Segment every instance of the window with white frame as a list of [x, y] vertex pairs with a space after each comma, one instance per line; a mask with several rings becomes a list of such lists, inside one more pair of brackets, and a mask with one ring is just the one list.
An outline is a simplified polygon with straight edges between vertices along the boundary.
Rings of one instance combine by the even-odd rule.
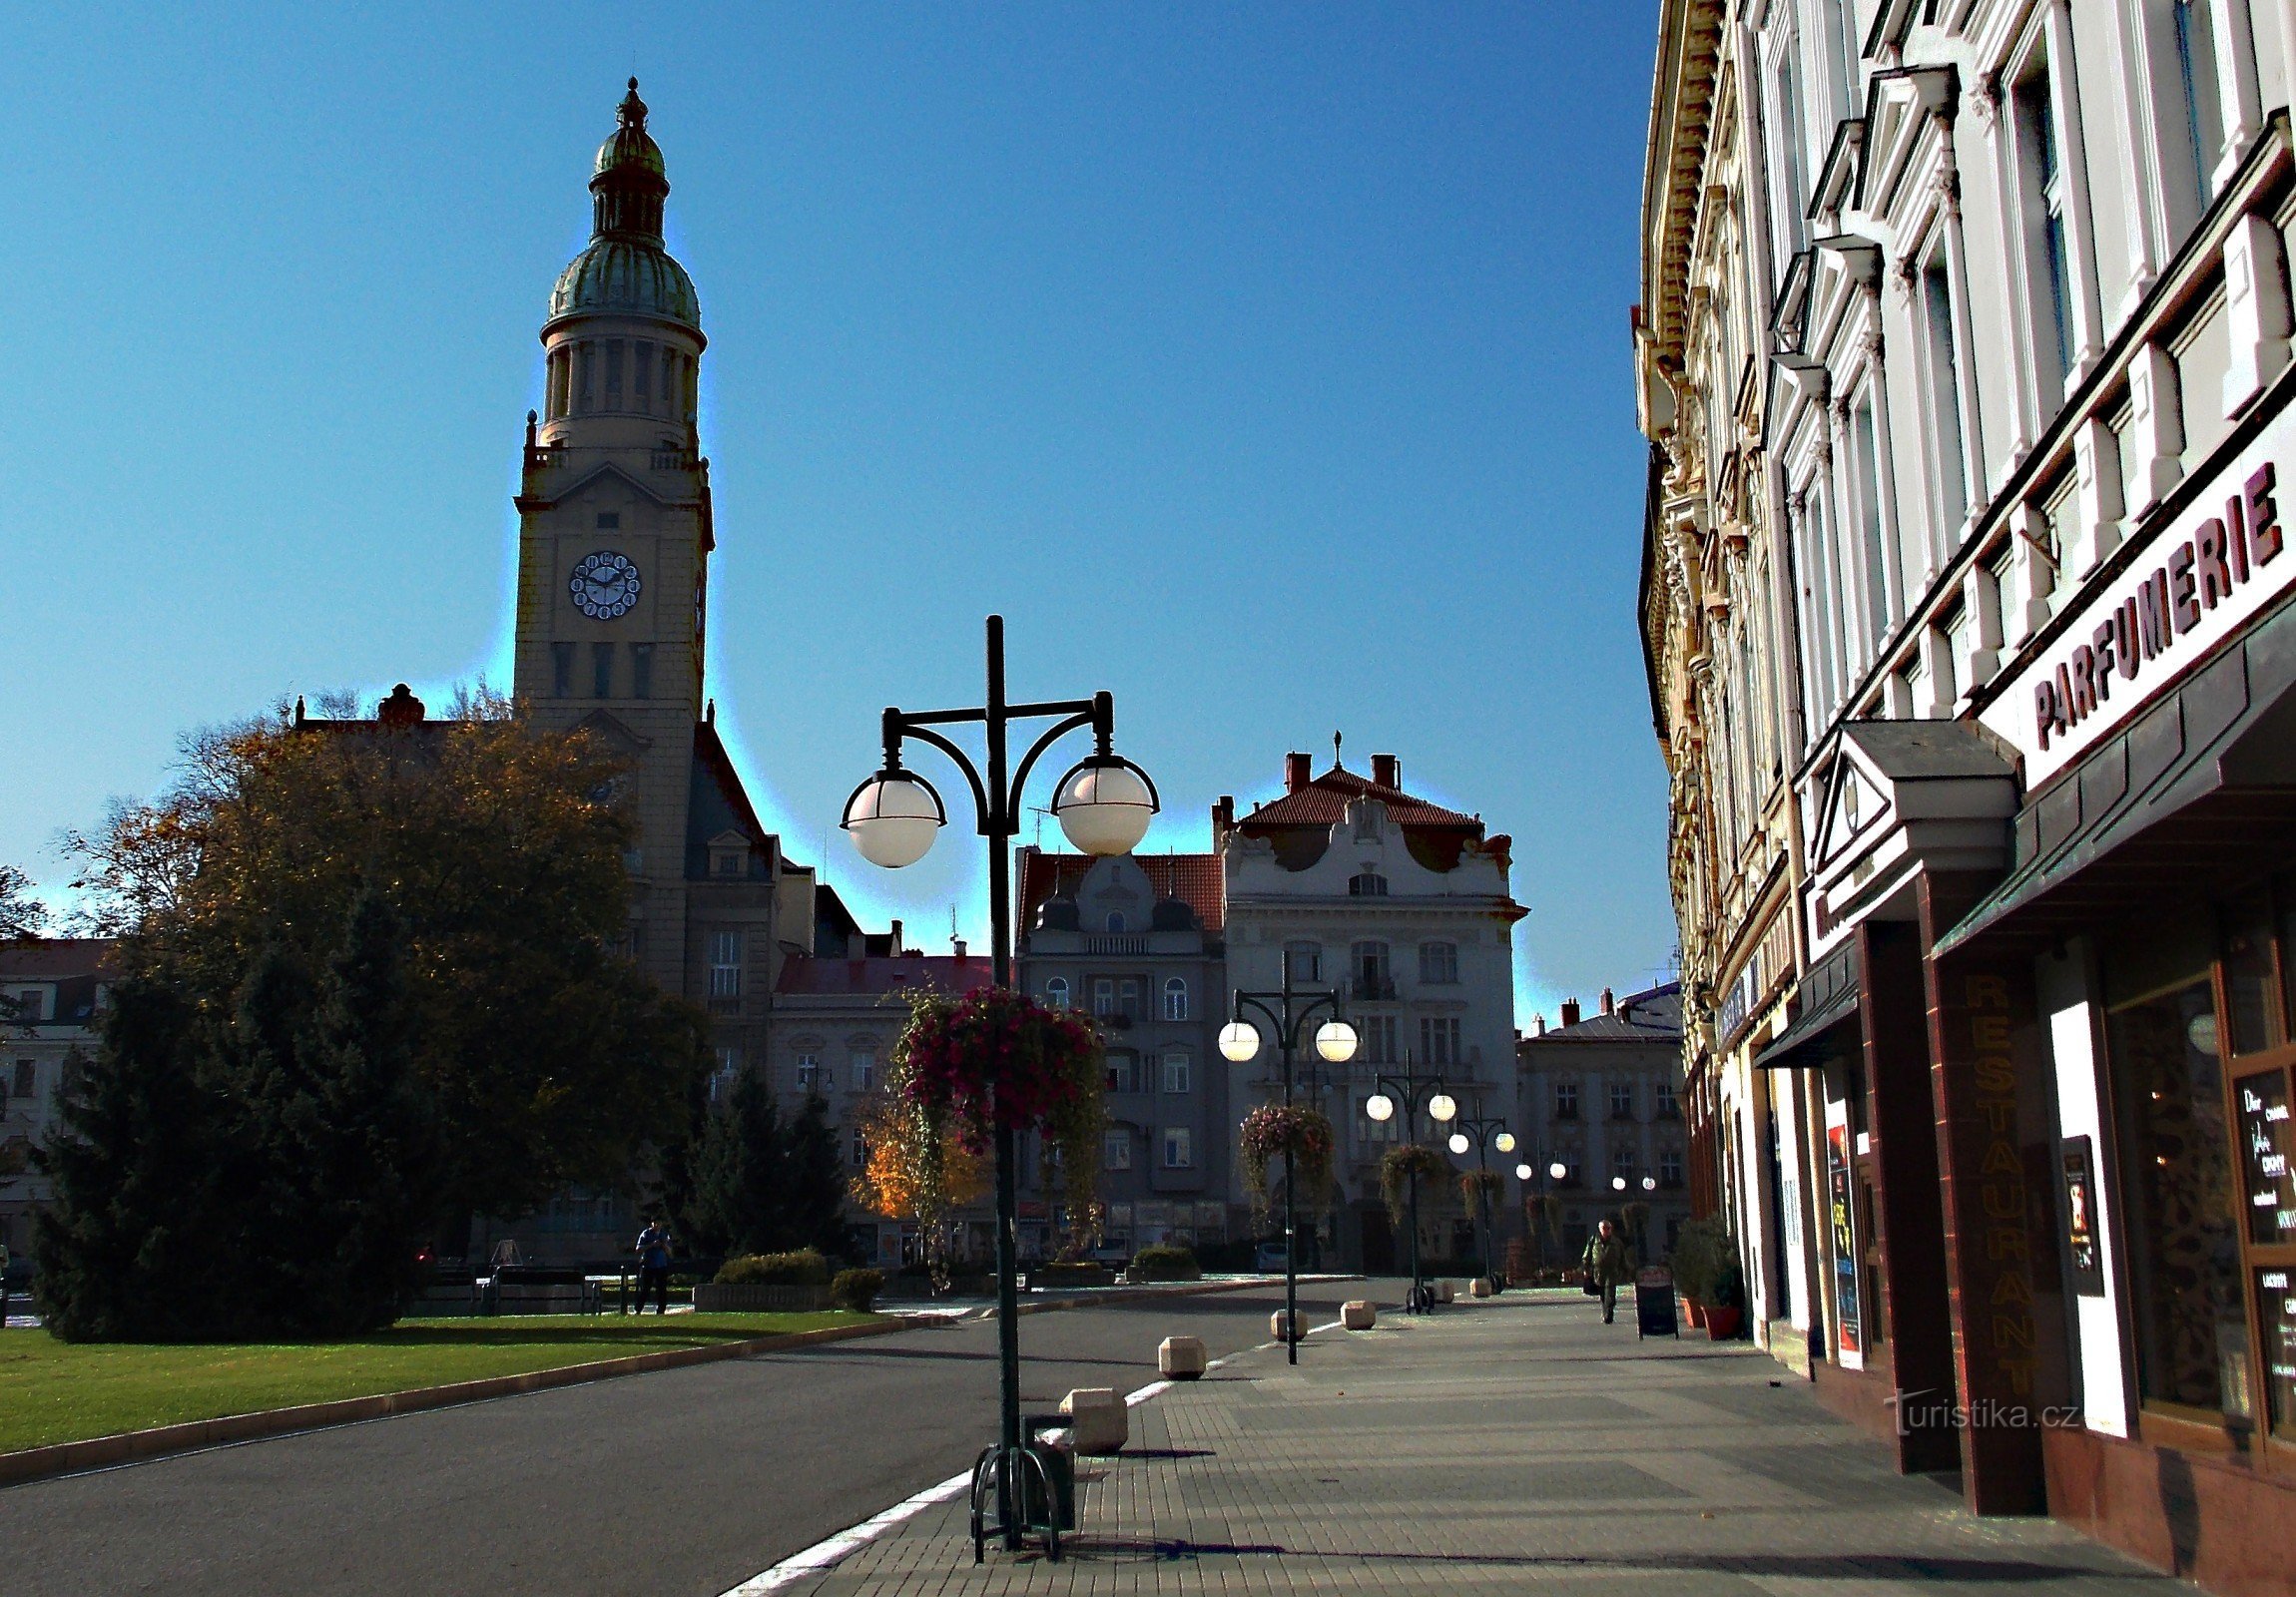
[[1558, 1120], [1575, 1120], [1578, 1116], [1578, 1084], [1574, 1081], [1557, 1081], [1553, 1084], [1554, 1118]]
[[868, 1158], [868, 1150], [864, 1134], [861, 1129], [856, 1128], [851, 1131], [849, 1141], [849, 1156], [851, 1165], [856, 1169], [865, 1168]]
[[1357, 1014], [1350, 1017], [1350, 1024], [1356, 1028], [1359, 1038], [1358, 1062], [1369, 1064], [1385, 1064], [1397, 1062], [1397, 1017], [1392, 1014], [1365, 1015]]
[[2044, 424], [2061, 399], [2064, 379], [2073, 358], [2071, 294], [2066, 233], [2066, 183], [2052, 97], [2051, 72], [2044, 37], [2036, 42], [2010, 92], [2027, 249], [2027, 294], [2033, 330], [2032, 344], [2039, 416]]
[[1128, 1050], [1111, 1050], [1105, 1055], [1107, 1088], [1109, 1092], [1128, 1093], [1140, 1090], [1138, 1054]]
[[1169, 1051], [1163, 1057], [1163, 1091], [1167, 1094], [1186, 1094], [1191, 1091], [1191, 1055], [1185, 1051]]
[[1116, 1014], [1116, 984], [1112, 977], [1094, 977], [1092, 983], [1092, 1011], [1095, 1016], [1105, 1018]]
[[802, 1092], [811, 1093], [821, 1091], [823, 1084], [823, 1073], [820, 1067], [818, 1054], [810, 1051], [797, 1053], [795, 1060], [797, 1085]]
[[[2205, 0], [2171, 0], [2180, 97], [2181, 125], [2174, 143], [2182, 146], [2176, 191], [2172, 196], [2180, 231], [2196, 222], [2212, 191], [2211, 172], [2223, 139], [2217, 68], [2217, 44]], [[2183, 192], [2187, 172], [2191, 186], [2189, 194]]]
[[1440, 1066], [1463, 1063], [1460, 1019], [1454, 1017], [1423, 1017], [1421, 1021], [1422, 1060], [1431, 1065]]
[[1367, 897], [1384, 897], [1389, 895], [1389, 883], [1387, 877], [1375, 870], [1367, 867], [1351, 877], [1349, 886], [1350, 896]]
[[1166, 1127], [1163, 1132], [1163, 1165], [1168, 1170], [1190, 1169], [1193, 1165], [1192, 1130], [1185, 1127]]
[[1367, 940], [1354, 943], [1351, 953], [1351, 977], [1354, 987], [1354, 996], [1360, 1000], [1375, 1001], [1393, 996], [1393, 986], [1389, 944], [1379, 941]]
[[1126, 1020], [1138, 1020], [1141, 1016], [1141, 982], [1136, 978], [1123, 978], [1118, 981], [1116, 1013]]
[[1320, 943], [1304, 941], [1287, 942], [1284, 956], [1292, 981], [1312, 983], [1323, 981], [1321, 960], [1322, 950]]
[[1420, 980], [1426, 984], [1446, 985], [1458, 982], [1457, 946], [1444, 940], [1420, 944]]
[[1895, 620], [1889, 578], [1893, 556], [1886, 533], [1877, 421], [1873, 392], [1870, 388], [1852, 408], [1850, 417], [1856, 488], [1856, 512], [1863, 544], [1865, 603], [1869, 639], [1867, 659], [1887, 637]]
[[743, 1061], [743, 1051], [739, 1046], [722, 1045], [715, 1048], [716, 1064], [708, 1085], [708, 1097], [712, 1104], [720, 1103], [729, 1095], [740, 1073]]
[[1633, 1186], [1636, 1167], [1636, 1154], [1631, 1146], [1622, 1145], [1612, 1150], [1612, 1176], [1625, 1180], [1629, 1188]]
[[1797, 36], [1790, 27], [1781, 27], [1772, 39], [1769, 72], [1768, 116], [1773, 167], [1774, 204], [1770, 208], [1777, 231], [1775, 247], [1781, 265], [1803, 249], [1806, 242], [1806, 213], [1809, 197], [1805, 176], [1804, 130]]
[[1617, 1081], [1609, 1085], [1609, 1101], [1611, 1118], [1619, 1120], [1631, 1119], [1633, 1114], [1633, 1094], [1631, 1082]]
[[873, 1048], [855, 1048], [851, 1057], [849, 1084], [854, 1092], [866, 1092], [872, 1090], [875, 1084], [876, 1056]]
[[1111, 1171], [1129, 1171], [1132, 1167], [1132, 1144], [1130, 1131], [1125, 1128], [1113, 1128], [1104, 1133], [1103, 1164], [1105, 1169]]
[[1673, 1119], [1678, 1117], [1679, 1111], [1675, 1085], [1672, 1079], [1662, 1076], [1653, 1083], [1654, 1113], [1658, 1118]]
[[1189, 994], [1187, 981], [1178, 975], [1166, 979], [1163, 985], [1162, 1016], [1167, 1021], [1186, 1021], [1189, 1017]]
[[1045, 989], [1047, 1006], [1056, 1010], [1066, 1010], [1070, 1005], [1070, 984], [1065, 977], [1054, 976], [1047, 981]]
[[733, 999], [740, 997], [742, 986], [743, 933], [737, 930], [722, 930], [711, 933], [710, 949], [709, 992], [712, 999]]
[[1933, 474], [1932, 506], [1936, 516], [1936, 549], [1946, 551], [1968, 512], [1971, 490], [1965, 453], [1965, 430], [1960, 381], [1961, 359], [1955, 321], [1955, 300], [1947, 252], [1942, 239], [1934, 245], [1919, 272], [1919, 300]]
[[1661, 1186], [1670, 1189], [1680, 1188], [1683, 1183], [1683, 1160], [1679, 1150], [1669, 1148], [1661, 1151], [1658, 1161], [1658, 1178]]

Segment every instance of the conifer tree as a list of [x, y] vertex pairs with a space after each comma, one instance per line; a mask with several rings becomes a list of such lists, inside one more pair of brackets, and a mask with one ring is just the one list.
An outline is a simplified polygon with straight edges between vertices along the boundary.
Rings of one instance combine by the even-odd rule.
[[698, 1252], [734, 1255], [777, 1251], [792, 1246], [788, 1194], [789, 1131], [783, 1124], [770, 1088], [754, 1074], [746, 1071], [737, 1076], [723, 1108], [711, 1117], [695, 1161], [695, 1200], [687, 1219], [690, 1241]]
[[827, 1122], [826, 1105], [818, 1092], [809, 1091], [802, 1113], [789, 1129], [785, 1205], [790, 1247], [814, 1247], [833, 1260], [842, 1256], [847, 1248], [842, 1212], [847, 1180], [835, 1129]]

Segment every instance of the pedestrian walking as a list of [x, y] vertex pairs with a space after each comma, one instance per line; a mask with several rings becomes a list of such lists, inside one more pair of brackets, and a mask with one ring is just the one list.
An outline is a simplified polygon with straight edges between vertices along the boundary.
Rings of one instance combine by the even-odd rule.
[[1587, 1283], [1598, 1291], [1602, 1306], [1604, 1324], [1613, 1324], [1617, 1289], [1632, 1280], [1632, 1270], [1624, 1238], [1611, 1219], [1606, 1217], [1600, 1221], [1595, 1236], [1589, 1239], [1582, 1257], [1582, 1267]]
[[642, 1315], [649, 1293], [655, 1294], [659, 1316], [666, 1316], [672, 1253], [670, 1233], [659, 1217], [653, 1217], [640, 1235], [636, 1245], [639, 1267], [639, 1281], [637, 1297], [637, 1312]]

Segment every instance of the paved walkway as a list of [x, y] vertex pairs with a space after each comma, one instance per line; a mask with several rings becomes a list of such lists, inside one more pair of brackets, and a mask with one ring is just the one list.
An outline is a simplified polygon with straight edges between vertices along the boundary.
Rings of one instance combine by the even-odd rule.
[[2076, 1597], [2192, 1592], [2048, 1521], [1975, 1519], [1947, 1487], [1891, 1473], [1879, 1448], [1823, 1412], [1808, 1389], [1751, 1348], [1696, 1339], [1638, 1341], [1625, 1314], [1610, 1328], [1583, 1298], [1548, 1293], [1454, 1307], [1421, 1322], [1384, 1312], [1378, 1331], [1313, 1335], [1294, 1371], [1273, 1346], [1239, 1356], [1198, 1384], [1175, 1386], [1132, 1410], [1132, 1444], [1121, 1458], [1081, 1460], [1080, 1527], [1058, 1566], [1033, 1553], [972, 1565], [962, 1498], [925, 1506], [827, 1572], [776, 1586], [791, 1594], [1000, 1597], [1006, 1593], [1492, 1593], [1551, 1587], [1577, 1594], [1835, 1594], [1935, 1589]]

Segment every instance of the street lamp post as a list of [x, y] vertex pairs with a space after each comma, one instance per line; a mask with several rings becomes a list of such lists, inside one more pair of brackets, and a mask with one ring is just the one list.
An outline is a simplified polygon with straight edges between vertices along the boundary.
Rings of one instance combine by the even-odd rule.
[[[987, 841], [993, 982], [1009, 989], [1012, 957], [1010, 846], [1019, 829], [1024, 786], [1042, 754], [1068, 733], [1091, 728], [1096, 750], [1062, 777], [1050, 808], [1072, 843], [1089, 855], [1128, 853], [1140, 840], [1161, 803], [1145, 772], [1112, 752], [1113, 703], [1104, 690], [1089, 699], [1011, 704], [1006, 699], [1003, 620], [993, 614], [986, 620], [986, 702], [979, 707], [918, 713], [887, 707], [882, 716], [883, 767], [851, 795], [842, 823], [862, 855], [876, 865], [895, 869], [913, 863], [927, 852], [948, 814], [936, 789], [900, 766], [904, 738], [927, 744], [943, 753], [964, 777], [974, 799], [977, 832]], [[1020, 1430], [1016, 1264], [1017, 1228], [1016, 1134], [1000, 1124], [993, 1133], [1001, 1431], [995, 1448], [999, 1533], [1007, 1550], [1018, 1550], [1022, 1538], [1019, 1472], [1025, 1464]], [[984, 728], [986, 776], [959, 747], [935, 728], [971, 724]], [[1008, 773], [1008, 730], [1013, 722], [1054, 720]], [[979, 1468], [975, 1467], [976, 1551], [978, 1555]], [[1048, 1536], [1054, 1557], [1058, 1548], [1056, 1526]]]
[[[1458, 1118], [1447, 1145], [1453, 1154], [1465, 1154], [1470, 1146], [1476, 1151], [1479, 1175], [1488, 1175], [1488, 1152], [1493, 1146], [1502, 1155], [1513, 1152], [1517, 1139], [1507, 1130], [1504, 1117], [1483, 1117], [1478, 1114]], [[1490, 1207], [1486, 1184], [1478, 1180], [1477, 1191], [1483, 1274], [1495, 1294], [1497, 1281], [1492, 1261]]]
[[[1356, 1031], [1344, 1018], [1337, 990], [1303, 992], [1293, 989], [1290, 955], [1284, 955], [1282, 987], [1275, 991], [1239, 991], [1234, 994], [1231, 1020], [1219, 1033], [1218, 1047], [1230, 1063], [1244, 1064], [1257, 1056], [1263, 1043], [1260, 1032], [1246, 1017], [1247, 1009], [1256, 1011], [1274, 1027], [1282, 1065], [1283, 1104], [1289, 1109], [1294, 1094], [1295, 1054], [1309, 1021], [1322, 1011], [1330, 1016], [1314, 1033], [1314, 1047], [1320, 1061], [1341, 1065], [1353, 1058], [1359, 1042]], [[1296, 1366], [1299, 1331], [1297, 1302], [1296, 1157], [1288, 1147], [1285, 1156], [1284, 1238], [1285, 1244], [1287, 1358]]]
[[[1374, 1094], [1366, 1101], [1365, 1112], [1375, 1122], [1384, 1123], [1394, 1117], [1400, 1105], [1405, 1115], [1404, 1128], [1408, 1138], [1416, 1142], [1416, 1123], [1423, 1104], [1432, 1122], [1447, 1125], [1457, 1114], [1456, 1101], [1443, 1090], [1443, 1079], [1438, 1075], [1422, 1079], [1411, 1069], [1408, 1053], [1405, 1072], [1400, 1076], [1381, 1074], [1376, 1078]], [[1421, 1271], [1418, 1176], [1415, 1169], [1410, 1178], [1410, 1248], [1412, 1283], [1405, 1307], [1407, 1313], [1426, 1313], [1430, 1306]]]

